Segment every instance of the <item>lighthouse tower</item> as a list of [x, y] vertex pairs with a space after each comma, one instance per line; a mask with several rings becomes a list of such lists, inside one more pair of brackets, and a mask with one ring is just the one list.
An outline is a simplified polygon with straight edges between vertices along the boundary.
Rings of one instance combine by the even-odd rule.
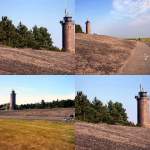
[[135, 97], [137, 101], [137, 121], [138, 125], [140, 125], [142, 127], [149, 127], [150, 129], [150, 99], [146, 91], [145, 92], [141, 86], [140, 84], [140, 93], [139, 91], [138, 96]]
[[16, 102], [16, 94], [14, 90], [13, 89], [10, 95], [10, 110], [15, 110]]
[[91, 34], [91, 24], [89, 20], [87, 20], [85, 24], [86, 24], [86, 34]]
[[66, 10], [65, 9], [65, 16], [61, 22], [60, 20], [60, 22], [62, 26], [62, 46], [65, 51], [75, 53], [75, 25], [74, 20], [73, 22], [71, 15], [70, 17]]

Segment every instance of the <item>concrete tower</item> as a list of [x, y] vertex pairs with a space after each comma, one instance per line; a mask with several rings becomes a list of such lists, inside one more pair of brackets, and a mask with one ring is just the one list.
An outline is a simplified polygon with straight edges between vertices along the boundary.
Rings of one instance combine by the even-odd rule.
[[14, 90], [13, 89], [10, 95], [10, 110], [15, 110], [16, 102], [16, 94]]
[[86, 34], [91, 34], [91, 24], [89, 20], [87, 20], [85, 24], [86, 24]]
[[65, 51], [75, 53], [75, 25], [74, 21], [73, 21], [71, 16], [69, 16], [69, 15], [65, 10], [65, 18], [64, 16], [63, 21], [60, 21], [60, 22], [62, 26], [62, 46]]
[[137, 112], [138, 110], [137, 115], [137, 121], [140, 126], [145, 127], [150, 127], [150, 98], [148, 96], [147, 92], [144, 91], [143, 88], [142, 89], [140, 85], [140, 93], [139, 91], [138, 96], [134, 97], [137, 99]]

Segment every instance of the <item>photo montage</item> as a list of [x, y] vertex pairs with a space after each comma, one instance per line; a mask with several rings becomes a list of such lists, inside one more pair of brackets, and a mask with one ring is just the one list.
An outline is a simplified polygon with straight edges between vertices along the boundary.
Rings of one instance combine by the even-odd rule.
[[85, 150], [150, 150], [150, 53], [150, 0], [71, 0], [33, 0], [29, 1], [23, 0], [2, 0], [0, 7], [0, 92], [0, 129], [1, 133], [0, 140], [0, 150]]

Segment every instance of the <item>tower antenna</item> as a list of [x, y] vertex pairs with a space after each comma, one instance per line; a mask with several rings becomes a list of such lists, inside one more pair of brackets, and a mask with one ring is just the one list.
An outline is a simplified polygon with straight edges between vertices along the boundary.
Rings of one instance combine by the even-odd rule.
[[140, 92], [142, 92], [142, 85], [140, 83]]
[[69, 15], [69, 11], [68, 13], [67, 9], [65, 9], [65, 17], [68, 17]]
[[65, 16], [67, 16], [67, 9], [65, 9]]

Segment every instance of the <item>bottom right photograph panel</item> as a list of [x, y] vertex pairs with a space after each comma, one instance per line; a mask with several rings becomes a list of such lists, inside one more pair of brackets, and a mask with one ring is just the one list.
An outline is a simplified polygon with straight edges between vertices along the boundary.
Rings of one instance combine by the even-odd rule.
[[76, 76], [75, 85], [76, 92], [75, 103], [75, 111], [76, 121], [75, 125], [76, 139], [76, 149], [79, 150], [134, 150], [146, 150], [150, 149], [150, 99], [149, 95], [150, 89], [150, 76], [124, 76]]

